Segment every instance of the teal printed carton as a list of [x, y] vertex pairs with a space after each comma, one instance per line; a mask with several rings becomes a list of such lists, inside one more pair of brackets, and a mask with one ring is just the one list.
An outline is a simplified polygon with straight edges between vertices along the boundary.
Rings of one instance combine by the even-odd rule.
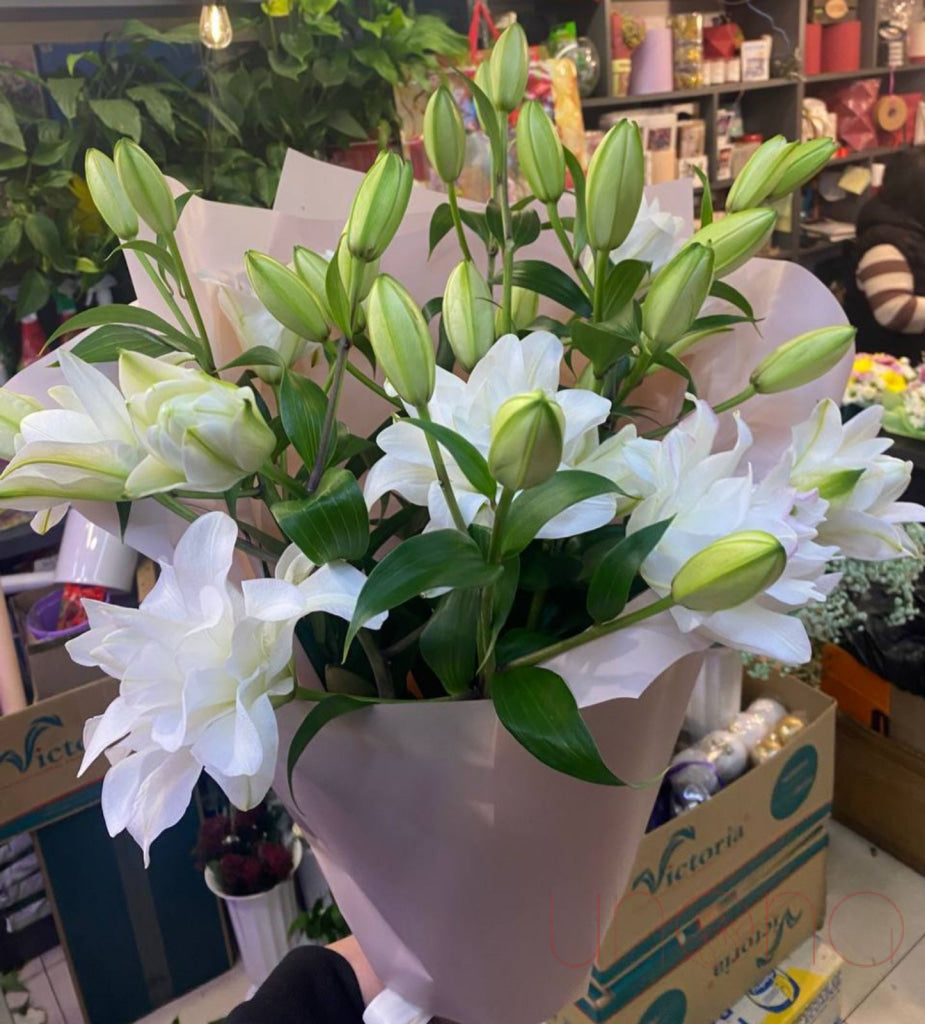
[[[648, 834], [641, 844], [626, 892], [614, 908], [600, 908], [603, 934], [597, 950], [591, 952], [593, 966], [587, 993], [556, 1018], [557, 1024], [709, 1024], [811, 933], [825, 914], [825, 862], [834, 778], [835, 705], [831, 698], [785, 675], [766, 681], [745, 680], [744, 704], [760, 696], [774, 696], [791, 711], [804, 711], [809, 723], [776, 757], [756, 767], [703, 804]], [[684, 1014], [645, 1016], [653, 993], [673, 991], [674, 982], [683, 977]], [[556, 950], [556, 954], [575, 964], [588, 957], [588, 951]], [[742, 928], [747, 934], [747, 949], [734, 940]], [[704, 964], [709, 966], [709, 984], [703, 979]]]

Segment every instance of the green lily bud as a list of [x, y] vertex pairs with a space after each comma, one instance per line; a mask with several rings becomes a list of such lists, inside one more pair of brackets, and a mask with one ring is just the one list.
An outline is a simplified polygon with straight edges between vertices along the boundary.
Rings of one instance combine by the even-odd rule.
[[777, 218], [776, 212], [769, 208], [759, 208], [732, 213], [698, 230], [692, 237], [691, 242], [711, 246], [715, 252], [714, 277], [721, 278], [731, 273], [744, 264], [766, 245], [772, 234]]
[[795, 144], [795, 148], [784, 155], [781, 162], [780, 174], [768, 198], [772, 202], [782, 198], [801, 187], [823, 170], [837, 150], [837, 143], [832, 138], [820, 138], [803, 143]]
[[566, 169], [563, 149], [557, 130], [538, 100], [529, 100], [520, 111], [516, 129], [516, 141], [518, 164], [534, 195], [542, 203], [557, 203], [565, 191]]
[[444, 294], [442, 311], [443, 325], [451, 347], [459, 363], [469, 372], [486, 353], [495, 341], [494, 310], [491, 289], [472, 261], [461, 261], [448, 277]]
[[[512, 326], [515, 331], [526, 330], [537, 317], [539, 305], [539, 294], [533, 290], [514, 285], [512, 292], [512, 301], [511, 316]], [[501, 312], [499, 308], [498, 312], [499, 316]]]
[[112, 160], [98, 149], [88, 149], [85, 159], [85, 178], [93, 202], [104, 221], [113, 233], [120, 239], [131, 240], [137, 236], [139, 225], [137, 214], [123, 188]]
[[442, 85], [431, 95], [425, 111], [423, 131], [424, 144], [428, 159], [442, 181], [448, 184], [454, 183], [463, 170], [466, 152], [466, 135], [460, 112], [449, 90]]
[[511, 397], [500, 406], [495, 415], [491, 427], [491, 439], [488, 462], [491, 475], [505, 488], [516, 490], [534, 487], [546, 481], [556, 472], [561, 461], [564, 441], [565, 417], [560, 406], [541, 389], [532, 392]]
[[411, 296], [398, 281], [389, 275], [382, 274], [375, 280], [369, 294], [367, 309], [367, 330], [376, 359], [400, 398], [416, 408], [426, 405], [432, 396], [435, 384], [435, 355], [432, 339], [421, 311]]
[[379, 273], [380, 260], [368, 262], [360, 260], [352, 256], [346, 243], [343, 239], [338, 247], [335, 257], [337, 261], [338, 269], [346, 294], [350, 296], [354, 278], [359, 275], [357, 298], [359, 302], [365, 301], [374, 282]]
[[769, 195], [774, 186], [780, 171], [782, 155], [797, 144], [789, 142], [781, 135], [776, 135], [764, 142], [752, 155], [737, 176], [727, 196], [725, 207], [727, 213], [750, 209], [760, 206]]
[[523, 99], [529, 73], [529, 50], [526, 35], [521, 25], [515, 22], [503, 31], [495, 43], [488, 59], [488, 80], [490, 84], [489, 94], [497, 108], [504, 113], [511, 113], [519, 106]]
[[381, 257], [393, 238], [404, 216], [410, 196], [413, 181], [412, 166], [394, 153], [383, 150], [361, 183], [354, 198], [346, 228], [347, 246], [353, 256], [368, 263]]
[[618, 247], [626, 238], [635, 222], [643, 194], [644, 180], [644, 159], [641, 138], [638, 127], [626, 119], [611, 128], [591, 158], [586, 181], [587, 229], [590, 244], [595, 250], [608, 252]]
[[174, 232], [178, 219], [175, 201], [165, 177], [152, 159], [139, 145], [123, 137], [116, 144], [114, 151], [114, 164], [121, 184], [131, 204], [141, 219], [157, 234], [169, 235]]
[[642, 304], [642, 327], [656, 352], [666, 349], [688, 332], [708, 295], [713, 282], [714, 250], [708, 247], [694, 242], [683, 247], [657, 274]]
[[311, 291], [319, 306], [326, 321], [331, 325], [333, 321], [327, 301], [326, 294], [326, 276], [329, 263], [323, 256], [303, 246], [295, 246], [293, 254], [293, 264], [294, 270]]
[[268, 311], [277, 321], [300, 337], [322, 343], [329, 335], [330, 329], [318, 299], [311, 289], [295, 272], [271, 257], [250, 249], [245, 255], [245, 269], [256, 294]]
[[856, 330], [849, 326], [819, 328], [792, 338], [763, 359], [751, 374], [750, 381], [758, 394], [772, 394], [796, 388], [816, 379], [838, 364], [853, 345]]
[[763, 531], [744, 531], [723, 537], [691, 557], [681, 568], [672, 581], [671, 594], [676, 603], [691, 610], [709, 613], [734, 608], [761, 594], [781, 576], [787, 564], [786, 553], [780, 541], [771, 534]]

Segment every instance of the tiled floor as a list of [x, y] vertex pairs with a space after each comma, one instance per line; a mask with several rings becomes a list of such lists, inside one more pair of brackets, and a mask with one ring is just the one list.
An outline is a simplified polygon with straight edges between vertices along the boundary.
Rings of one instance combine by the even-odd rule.
[[[843, 1016], [846, 1024], [921, 1024], [925, 1019], [925, 879], [847, 829], [833, 822], [829, 872], [829, 890], [824, 938], [836, 947], [846, 961], [843, 979]], [[239, 964], [235, 969], [142, 1019], [138, 1024], [208, 1024], [219, 1019], [244, 998], [249, 984]], [[87, 1024], [81, 1017], [60, 949], [30, 963], [21, 974], [31, 990], [33, 1004], [47, 1011], [47, 1024]]]

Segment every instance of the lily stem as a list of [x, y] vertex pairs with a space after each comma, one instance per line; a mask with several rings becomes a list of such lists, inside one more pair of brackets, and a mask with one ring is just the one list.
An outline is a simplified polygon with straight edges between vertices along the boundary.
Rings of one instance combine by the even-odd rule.
[[[496, 664], [491, 642], [494, 608], [494, 585], [484, 587], [481, 594], [480, 613], [478, 632], [478, 646], [481, 668], [480, 673], [483, 693], [489, 697], [491, 689], [491, 682], [495, 672]], [[516, 492], [512, 489], [505, 487], [496, 510], [489, 548], [488, 560], [490, 564], [500, 564], [503, 538], [507, 517]]]
[[596, 250], [595, 255], [595, 273], [593, 291], [593, 322], [601, 322], [604, 318], [603, 314], [605, 301], [607, 280], [610, 263], [610, 253], [605, 250]]
[[[438, 442], [428, 432], [425, 437], [443, 495], [456, 528], [462, 532], [467, 534], [467, 528], [458, 504]], [[427, 404], [422, 404], [416, 407], [417, 414], [422, 421], [430, 423], [432, 419]]]
[[320, 439], [318, 452], [306, 488], [308, 494], [313, 494], [319, 486], [328, 456], [328, 452], [336, 420], [336, 416], [348, 360], [347, 358], [351, 342], [345, 337], [339, 340], [333, 374], [333, 379], [328, 398]]
[[505, 669], [535, 665], [606, 635], [622, 630], [670, 609], [675, 603], [671, 596], [667, 595], [653, 603], [615, 620], [590, 627], [581, 633], [548, 646], [540, 650], [516, 659], [505, 665]]
[[507, 334], [513, 331], [512, 311], [513, 305], [513, 265], [515, 249], [513, 235], [513, 224], [509, 198], [506, 165], [500, 177], [498, 192], [502, 218], [504, 241], [503, 245], [501, 325], [501, 334]]
[[176, 319], [179, 327], [191, 336], [195, 333], [192, 327], [176, 301], [169, 286], [163, 279], [148, 257], [144, 253], [135, 251], [136, 257], [168, 307]]
[[[200, 513], [182, 503], [169, 494], [161, 493], [152, 496], [164, 507], [187, 521], [191, 523], [195, 521], [200, 517]], [[264, 550], [239, 537], [236, 540], [236, 547], [243, 552], [263, 562], [274, 561], [277, 555]]]
[[286, 491], [293, 495], [298, 497], [304, 495], [304, 489], [298, 482], [283, 470], [275, 465], [271, 461], [267, 461], [259, 470], [259, 474], [265, 477], [281, 487]]
[[215, 368], [208, 336], [192, 287], [175, 235], [171, 233], [167, 238], [167, 244], [174, 261], [177, 282], [182, 296], [186, 301], [192, 314], [201, 343], [202, 351], [200, 360], [203, 367], [207, 372], [214, 372]]
[[572, 244], [569, 240], [555, 203], [549, 202], [546, 207], [552, 228], [582, 285], [589, 297], [593, 294], [593, 284], [581, 264], [579, 256], [574, 250]]
[[371, 391], [381, 398], [397, 408], [402, 408], [401, 402], [393, 396], [389, 395], [385, 389], [378, 384], [370, 377], [348, 360], [346, 364], [346, 371]]
[[464, 259], [471, 262], [472, 257], [464, 231], [463, 225], [459, 210], [457, 193], [455, 185], [452, 183], [448, 185], [448, 200], [452, 218], [456, 231], [460, 248]]

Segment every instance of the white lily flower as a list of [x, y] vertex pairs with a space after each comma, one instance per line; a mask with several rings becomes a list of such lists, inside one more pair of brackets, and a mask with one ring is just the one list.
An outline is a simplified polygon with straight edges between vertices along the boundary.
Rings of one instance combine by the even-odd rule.
[[[677, 253], [685, 239], [685, 224], [683, 219], [667, 211], [661, 211], [658, 198], [649, 202], [644, 196], [636, 220], [624, 242], [609, 255], [612, 264], [632, 259], [650, 264], [650, 274], [654, 275]], [[584, 269], [593, 279], [594, 261], [590, 253], [585, 253], [583, 260]]]
[[258, 470], [272, 452], [276, 443], [275, 435], [260, 413], [252, 389], [221, 381], [197, 369], [186, 368], [138, 353], [123, 351], [119, 360], [120, 384], [132, 423], [147, 454], [125, 482], [126, 496], [136, 498], [182, 486], [215, 493], [222, 492]]
[[41, 533], [63, 517], [71, 500], [78, 499], [114, 501], [123, 498], [126, 480], [144, 457], [119, 390], [102, 372], [66, 351], [60, 351], [58, 359], [67, 385], [50, 389], [49, 395], [60, 407], [30, 412], [20, 420], [15, 454], [0, 478], [0, 506], [38, 512], [33, 524]]
[[[925, 508], [915, 503], [897, 501], [909, 484], [913, 464], [884, 454], [894, 442], [878, 434], [884, 409], [880, 406], [869, 407], [843, 425], [839, 407], [829, 398], [818, 403], [809, 419], [795, 427], [792, 435], [790, 484], [802, 492], [820, 488], [830, 504], [825, 519], [819, 526], [820, 540], [838, 546], [846, 556], [875, 561], [901, 557], [915, 552], [915, 546], [901, 524], [925, 521]], [[861, 474], [850, 486], [839, 486], [839, 480], [849, 481], [852, 473]]]
[[[258, 346], [267, 347], [278, 353], [287, 368], [308, 353], [313, 366], [322, 351], [322, 346], [299, 336], [278, 322], [259, 300], [244, 273], [240, 273], [230, 277], [215, 278], [209, 279], [218, 286], [218, 305], [235, 332], [243, 352]], [[253, 368], [261, 379], [272, 384], [278, 383], [281, 377], [281, 370], [278, 366], [260, 365]]]
[[[269, 790], [279, 747], [273, 701], [293, 691], [292, 642], [294, 627], [302, 616], [317, 610], [350, 619], [366, 577], [350, 565], [335, 563], [316, 568], [291, 547], [281, 561], [283, 578], [246, 581], [240, 590], [229, 581], [237, 532], [236, 522], [222, 512], [212, 512], [195, 521], [185, 532], [176, 549], [173, 565], [163, 565], [159, 581], [137, 610], [93, 601], [85, 602], [91, 629], [67, 644], [70, 655], [79, 664], [98, 666], [120, 680], [120, 694], [103, 714], [86, 723], [82, 772], [104, 751], [112, 762], [103, 784], [103, 810], [111, 836], [126, 828], [144, 850], [146, 864], [153, 839], [183, 816], [201, 770], [207, 771], [240, 810], [255, 806]], [[383, 614], [366, 625], [375, 629], [386, 619]]]
[[[520, 340], [516, 335], [502, 336], [477, 364], [467, 382], [437, 367], [435, 390], [428, 409], [434, 421], [448, 427], [467, 439], [487, 458], [490, 445], [492, 421], [499, 407], [511, 397], [540, 389], [559, 404], [565, 418], [563, 457], [560, 468], [587, 469], [616, 480], [622, 470], [621, 448], [626, 439], [605, 449], [598, 444], [597, 429], [609, 415], [610, 403], [603, 397], [583, 389], [559, 390], [559, 375], [563, 352], [562, 342], [549, 332], [537, 331]], [[428, 507], [432, 528], [450, 527], [452, 523], [422, 430], [399, 420], [380, 433], [376, 441], [385, 454], [369, 471], [363, 493], [370, 508], [390, 490], [411, 503]], [[550, 520], [538, 534], [540, 538], [571, 537], [597, 528], [612, 520], [616, 511], [615, 497], [607, 495], [583, 501]], [[485, 496], [475, 491], [448, 452], [444, 452], [449, 476], [465, 523], [491, 524], [494, 515]]]
[[788, 486], [783, 469], [756, 485], [743, 460], [752, 440], [747, 426], [739, 418], [737, 442], [731, 450], [713, 453], [719, 420], [707, 404], [698, 400], [694, 412], [668, 434], [659, 449], [637, 459], [640, 481], [650, 492], [629, 516], [627, 534], [672, 516], [673, 522], [641, 568], [642, 577], [660, 597], [669, 593], [674, 576], [691, 557], [722, 537], [744, 530], [764, 530], [779, 539], [787, 555], [787, 566], [781, 577], [763, 593], [733, 609], [705, 614], [677, 606], [670, 611], [682, 632], [696, 631], [716, 642], [792, 664], [807, 661], [812, 651], [802, 622], [788, 613], [811, 601], [822, 601], [837, 581], [837, 576], [825, 573], [826, 564], [838, 551], [815, 543], [816, 529], [827, 505], [813, 494], [800, 505], [796, 490]]
[[0, 458], [8, 460], [14, 456], [16, 449], [16, 440], [20, 432], [21, 422], [25, 416], [41, 410], [43, 406], [31, 397], [17, 394], [5, 388], [0, 388]]

